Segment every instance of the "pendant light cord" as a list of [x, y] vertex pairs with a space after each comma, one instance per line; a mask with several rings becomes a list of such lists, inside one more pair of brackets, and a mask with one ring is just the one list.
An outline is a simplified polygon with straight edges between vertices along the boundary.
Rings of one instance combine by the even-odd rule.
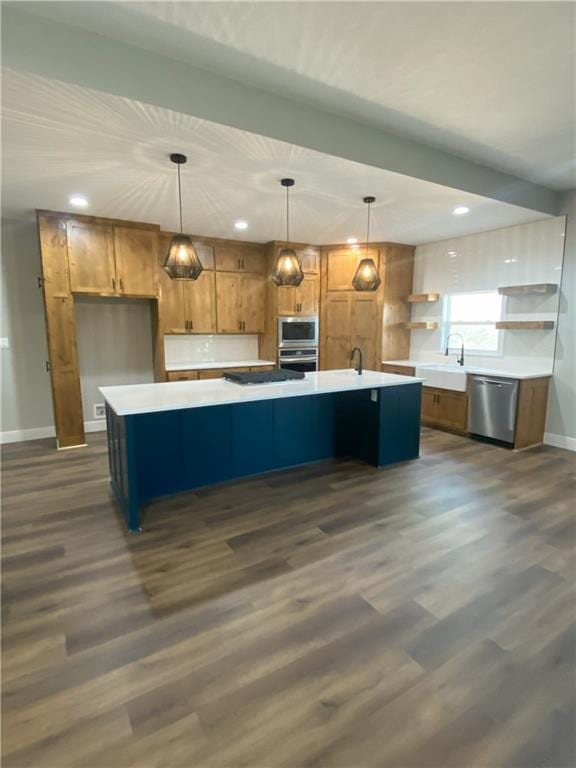
[[180, 168], [180, 164], [177, 165], [178, 173], [178, 183], [179, 205], [180, 227], [180, 233], [183, 234], [183, 227], [182, 206], [181, 183]]
[[290, 216], [289, 207], [289, 186], [286, 186], [286, 234], [286, 240], [288, 244], [290, 242], [289, 233], [289, 214]]
[[366, 252], [368, 253], [369, 246], [370, 224], [370, 220], [371, 204], [369, 201], [368, 205], [367, 220], [367, 225], [366, 246]]

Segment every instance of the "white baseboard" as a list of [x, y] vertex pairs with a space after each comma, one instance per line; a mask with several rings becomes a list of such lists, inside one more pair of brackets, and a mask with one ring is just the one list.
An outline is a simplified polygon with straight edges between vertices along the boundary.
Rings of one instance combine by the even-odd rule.
[[[44, 427], [0, 432], [0, 444], [4, 444], [42, 439], [55, 437], [55, 428], [51, 426]], [[87, 433], [93, 432], [106, 431], [106, 419], [98, 419], [91, 421], [84, 422], [84, 428]]]
[[84, 428], [86, 433], [93, 432], [106, 431], [107, 426], [106, 419], [95, 419], [97, 420], [88, 421], [84, 422]]
[[544, 438], [544, 444], [572, 451], [576, 451], [576, 438], [573, 438], [561, 435], [550, 433], [545, 433]]
[[48, 427], [43, 427], [0, 432], [0, 443], [2, 444], [18, 442], [55, 437], [55, 430], [54, 426], [46, 426]]

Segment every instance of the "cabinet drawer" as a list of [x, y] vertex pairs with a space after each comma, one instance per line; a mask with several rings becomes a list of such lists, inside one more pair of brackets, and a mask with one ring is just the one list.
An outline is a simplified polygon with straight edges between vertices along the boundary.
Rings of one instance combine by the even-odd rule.
[[168, 381], [181, 381], [198, 380], [198, 371], [168, 371], [167, 374]]
[[383, 363], [381, 367], [382, 372], [400, 375], [411, 376], [415, 376], [415, 368], [408, 366], [395, 365]]
[[254, 366], [250, 368], [250, 372], [263, 372], [275, 370], [275, 366], [274, 365], [271, 365], [267, 366]]

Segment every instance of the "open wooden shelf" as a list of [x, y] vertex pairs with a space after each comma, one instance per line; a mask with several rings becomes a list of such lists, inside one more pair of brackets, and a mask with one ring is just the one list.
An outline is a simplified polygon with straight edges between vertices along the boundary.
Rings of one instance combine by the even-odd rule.
[[438, 328], [438, 322], [428, 322], [422, 321], [420, 322], [408, 322], [403, 324], [403, 328], [404, 327], [410, 330], [434, 330]]
[[538, 295], [554, 294], [558, 288], [557, 284], [543, 283], [545, 284], [531, 284], [499, 287], [497, 292], [501, 295], [512, 296], [518, 296], [540, 294]]
[[535, 321], [502, 321], [496, 322], [496, 329], [503, 330], [548, 330], [553, 329], [555, 325], [554, 321], [533, 320]]
[[423, 294], [412, 294], [406, 297], [406, 301], [409, 303], [431, 303], [439, 301], [440, 293], [425, 293]]

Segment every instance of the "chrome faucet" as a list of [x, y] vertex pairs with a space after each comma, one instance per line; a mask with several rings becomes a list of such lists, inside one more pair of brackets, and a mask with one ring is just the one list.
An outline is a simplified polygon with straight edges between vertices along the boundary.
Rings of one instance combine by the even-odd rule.
[[449, 341], [452, 336], [459, 336], [461, 340], [461, 350], [460, 355], [457, 359], [457, 363], [461, 366], [465, 365], [464, 364], [464, 339], [461, 333], [452, 333], [447, 336], [446, 345], [445, 356], [449, 356]]
[[352, 363], [354, 356], [355, 352], [358, 352], [359, 356], [359, 361], [358, 365], [355, 369], [358, 375], [362, 375], [363, 371], [363, 355], [362, 350], [358, 347], [354, 347], [350, 353], [350, 360]]

